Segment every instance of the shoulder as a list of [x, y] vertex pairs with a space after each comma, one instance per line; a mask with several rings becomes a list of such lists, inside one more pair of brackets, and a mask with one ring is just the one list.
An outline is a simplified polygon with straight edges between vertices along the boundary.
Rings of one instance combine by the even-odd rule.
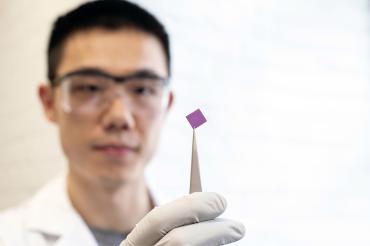
[[23, 217], [24, 219], [24, 215], [26, 208], [24, 205], [20, 205], [20, 206], [13, 207], [0, 212], [0, 228], [2, 229], [8, 224], [19, 224], [22, 220]]
[[51, 221], [61, 213], [60, 210], [64, 201], [62, 193], [63, 187], [63, 182], [60, 182], [60, 178], [52, 180], [38, 191], [34, 196], [17, 206], [11, 208], [4, 211], [0, 211], [0, 246], [40, 245], [40, 238], [43, 233], [48, 233], [53, 227]]
[[25, 236], [26, 231], [26, 222], [25, 224], [27, 209], [27, 205], [22, 205], [12, 208], [8, 209], [4, 211], [0, 212], [0, 245], [20, 245], [23, 240]]

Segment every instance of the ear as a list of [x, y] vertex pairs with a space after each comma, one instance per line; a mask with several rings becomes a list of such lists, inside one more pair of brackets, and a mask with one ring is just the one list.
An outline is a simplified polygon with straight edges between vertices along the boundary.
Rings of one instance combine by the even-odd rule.
[[170, 111], [171, 107], [172, 108], [174, 101], [174, 96], [175, 98], [174, 93], [172, 90], [169, 92], [168, 98], [168, 102], [166, 110], [166, 112]]
[[56, 99], [55, 94], [53, 90], [54, 90], [50, 85], [46, 84], [41, 84], [38, 88], [38, 95], [43, 108], [44, 113], [48, 120], [55, 123], [57, 118], [56, 116], [57, 114], [55, 104]]

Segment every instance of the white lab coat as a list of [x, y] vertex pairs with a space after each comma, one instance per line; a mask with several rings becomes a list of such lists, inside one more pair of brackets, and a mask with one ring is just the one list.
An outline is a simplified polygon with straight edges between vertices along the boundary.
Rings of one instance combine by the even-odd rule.
[[62, 175], [53, 180], [43, 188], [33, 197], [28, 201], [17, 207], [4, 212], [0, 213], [0, 246], [75, 246], [98, 246], [93, 235], [81, 217], [72, 206], [67, 194], [66, 183], [66, 176]]

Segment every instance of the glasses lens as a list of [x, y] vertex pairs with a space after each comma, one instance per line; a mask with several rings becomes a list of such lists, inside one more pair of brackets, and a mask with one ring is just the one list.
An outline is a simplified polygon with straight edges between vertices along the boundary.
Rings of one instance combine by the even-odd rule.
[[160, 110], [162, 106], [162, 100], [164, 96], [164, 92], [165, 90], [163, 81], [159, 79], [145, 78], [135, 78], [130, 80], [125, 84], [124, 84], [128, 97], [133, 105], [135, 105], [138, 109], [147, 110]]
[[88, 112], [96, 110], [102, 99], [109, 89], [110, 81], [102, 77], [95, 76], [81, 75], [75, 75], [77, 76], [72, 76], [67, 79], [62, 83], [63, 89], [64, 99], [65, 103], [71, 111], [82, 112], [86, 111]]

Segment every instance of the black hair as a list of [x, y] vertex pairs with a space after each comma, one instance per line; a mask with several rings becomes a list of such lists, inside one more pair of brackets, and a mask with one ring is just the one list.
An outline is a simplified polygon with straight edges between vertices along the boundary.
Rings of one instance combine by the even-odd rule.
[[47, 54], [48, 78], [52, 84], [56, 76], [56, 70], [61, 61], [63, 52], [63, 44], [67, 38], [76, 32], [93, 28], [98, 27], [111, 30], [115, 30], [126, 27], [141, 30], [153, 35], [158, 38], [164, 50], [167, 61], [167, 67], [169, 75], [171, 68], [170, 63], [171, 59], [168, 35], [162, 23], [153, 15], [141, 7], [125, 0], [99, 0], [86, 3], [59, 17], [54, 23], [49, 40]]

